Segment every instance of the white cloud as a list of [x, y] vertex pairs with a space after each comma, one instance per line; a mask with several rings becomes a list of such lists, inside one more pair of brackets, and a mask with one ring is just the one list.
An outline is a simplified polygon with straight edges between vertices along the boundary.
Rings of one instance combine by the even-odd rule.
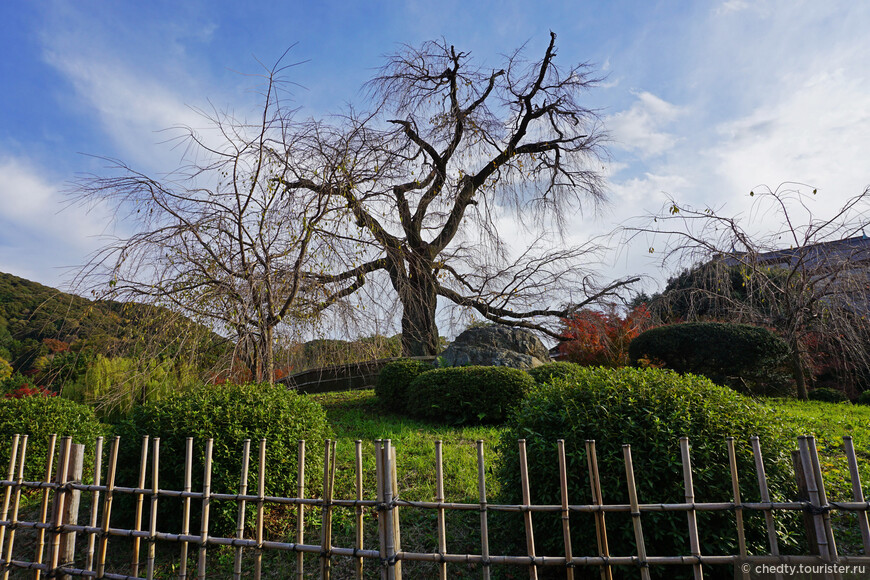
[[617, 146], [629, 150], [638, 152], [645, 157], [654, 157], [671, 149], [678, 141], [678, 136], [663, 130], [685, 112], [682, 108], [668, 102], [646, 91], [636, 93], [636, 102], [627, 110], [616, 113], [604, 121], [612, 134]]
[[760, 182], [773, 186], [780, 182], [791, 180], [805, 182], [830, 193], [839, 199], [856, 194], [870, 181], [865, 155], [870, 148], [870, 99], [865, 82], [841, 70], [821, 72], [795, 85], [782, 99], [759, 107], [745, 115], [722, 123], [716, 128], [720, 138], [714, 149], [707, 152], [713, 159], [716, 170], [726, 182], [741, 190]]
[[81, 207], [65, 207], [66, 199], [62, 191], [63, 187], [45, 177], [46, 173], [26, 159], [14, 157], [0, 157], [0, 207], [4, 208], [0, 221], [0, 271], [8, 272], [58, 287], [63, 277], [62, 269], [81, 264], [83, 257], [98, 247], [97, 237], [105, 232], [110, 216], [99, 207], [89, 212]]
[[135, 73], [117, 60], [59, 51], [47, 51], [46, 60], [70, 80], [78, 97], [94, 110], [107, 134], [129, 155], [133, 156], [140, 162], [164, 161], [178, 164], [178, 153], [169, 154], [169, 147], [156, 145], [178, 135], [177, 131], [161, 132], [181, 125], [194, 127], [205, 124], [203, 118], [186, 105], [184, 98], [168, 87], [142, 73]]
[[717, 14], [721, 14], [739, 12], [749, 9], [752, 5], [745, 0], [727, 0], [715, 9]]

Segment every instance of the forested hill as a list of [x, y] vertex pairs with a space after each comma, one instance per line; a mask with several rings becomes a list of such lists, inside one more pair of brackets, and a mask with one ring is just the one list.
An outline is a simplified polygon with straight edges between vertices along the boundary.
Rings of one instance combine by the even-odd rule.
[[161, 309], [141, 304], [110, 301], [93, 301], [5, 273], [0, 273], [0, 357], [10, 362], [16, 371], [25, 372], [40, 365], [40, 358], [71, 350], [78, 352], [86, 350], [105, 355], [133, 352], [144, 345], [144, 340], [153, 334], [153, 327], [165, 312]]

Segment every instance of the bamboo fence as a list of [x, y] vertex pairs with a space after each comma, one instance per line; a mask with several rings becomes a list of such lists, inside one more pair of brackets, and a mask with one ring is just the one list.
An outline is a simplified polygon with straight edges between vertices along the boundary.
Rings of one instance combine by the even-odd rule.
[[[297, 498], [265, 496], [266, 440], [244, 442], [237, 494], [211, 489], [213, 440], [204, 441], [203, 489], [192, 490], [194, 441], [186, 439], [183, 490], [160, 488], [160, 439], [144, 437], [142, 441], [137, 488], [117, 487], [119, 437], [109, 441], [104, 477], [103, 438], [97, 438], [93, 472], [83, 479], [80, 459], [83, 446], [73, 445], [70, 437], [51, 437], [42, 480], [24, 481], [28, 436], [14, 436], [8, 466], [0, 487], [3, 499], [0, 517], [0, 554], [3, 577], [86, 577], [129, 580], [155, 577], [158, 543], [164, 558], [175, 552], [174, 578], [209, 578], [209, 549], [226, 545], [233, 556], [232, 578], [267, 576], [262, 555], [268, 551], [285, 553], [295, 568], [294, 577], [300, 580], [317, 568], [319, 577], [326, 580], [335, 576], [334, 559], [351, 558], [354, 579], [373, 575], [390, 580], [402, 579], [402, 563], [430, 562], [442, 580], [450, 577], [452, 567], [474, 565], [482, 578], [488, 579], [494, 566], [526, 567], [530, 578], [537, 578], [541, 568], [554, 568], [570, 580], [579, 566], [597, 568], [603, 580], [612, 580], [615, 566], [629, 567], [634, 577], [650, 578], [650, 566], [679, 567], [697, 579], [704, 578], [704, 565], [733, 565], [736, 578], [750, 578], [737, 564], [829, 565], [864, 566], [870, 578], [870, 505], [863, 496], [856, 453], [850, 437], [843, 437], [853, 495], [852, 502], [832, 502], [827, 497], [814, 438], [800, 436], [795, 457], [806, 500], [785, 502], [771, 501], [758, 438], [751, 438], [760, 502], [744, 502], [741, 498], [734, 439], [726, 440], [733, 494], [726, 502], [706, 503], [696, 502], [689, 440], [679, 440], [685, 502], [649, 504], [639, 502], [630, 445], [622, 446], [629, 504], [604, 504], [594, 440], [585, 442], [591, 504], [572, 504], [568, 495], [569, 469], [563, 440], [557, 446], [560, 504], [532, 505], [525, 440], [519, 440], [521, 505], [488, 504], [483, 441], [476, 442], [478, 502], [454, 503], [445, 501], [441, 442], [436, 442], [433, 461], [436, 483], [433, 501], [402, 500], [397, 484], [396, 449], [390, 440], [375, 440], [375, 499], [365, 499], [362, 443], [354, 442], [354, 497], [335, 498], [336, 441], [325, 441], [321, 497], [305, 497], [305, 441], [298, 442]], [[689, 554], [647, 555], [643, 522], [645, 513], [685, 513]], [[706, 555], [699, 539], [698, 512], [733, 512], [739, 552], [728, 555]], [[522, 516], [526, 555], [498, 555], [490, 553], [490, 516], [495, 512], [513, 512]], [[400, 509], [432, 510], [437, 547], [434, 552], [403, 551]], [[480, 519], [480, 553], [450, 553], [445, 514], [450, 511], [477, 511]], [[789, 511], [804, 514], [811, 554], [781, 555], [776, 526], [776, 517]], [[297, 513], [292, 543], [264, 539], [264, 509], [273, 505], [288, 505]], [[542, 555], [536, 547], [534, 518], [542, 512], [559, 516], [564, 541], [561, 555]], [[831, 514], [854, 513], [864, 556], [838, 554]], [[593, 518], [596, 535], [596, 556], [576, 556], [588, 547], [572, 545], [571, 518], [579, 513]], [[233, 537], [215, 536], [210, 528], [210, 510], [214, 502], [236, 503], [236, 524]], [[612, 528], [609, 538], [607, 514], [629, 514], [635, 544], [616, 553]], [[159, 531], [158, 502], [181, 499], [182, 526], [178, 534]], [[333, 546], [333, 516], [338, 508], [353, 511], [353, 545]], [[112, 527], [112, 502], [120, 495], [133, 496], [135, 513], [132, 529]], [[768, 553], [751, 555], [747, 552], [746, 527], [752, 521], [763, 523], [768, 541]], [[123, 538], [132, 543], [128, 573], [108, 570], [107, 554]], [[364, 546], [365, 511], [376, 511], [377, 545]], [[319, 517], [319, 538], [306, 538], [305, 515]], [[191, 501], [200, 503], [199, 531], [191, 530]], [[78, 524], [78, 497], [90, 497], [83, 524]], [[245, 524], [246, 507], [253, 505], [257, 521], [252, 532]], [[259, 462], [256, 482], [248, 482], [250, 460]], [[22, 511], [22, 494], [29, 494], [31, 508]], [[16, 542], [25, 530], [32, 536], [30, 543]], [[147, 523], [142, 518], [146, 501], [150, 507]], [[746, 519], [750, 512], [763, 513], [763, 518]], [[840, 577], [835, 571], [822, 577]]]

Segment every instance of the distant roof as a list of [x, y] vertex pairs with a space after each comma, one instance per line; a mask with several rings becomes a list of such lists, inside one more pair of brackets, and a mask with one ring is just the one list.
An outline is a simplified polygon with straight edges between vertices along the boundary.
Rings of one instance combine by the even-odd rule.
[[[772, 265], [779, 264], [795, 264], [799, 261], [803, 262], [805, 267], [812, 268], [821, 264], [826, 264], [848, 262], [870, 262], [870, 237], [860, 236], [833, 241], [810, 244], [802, 247], [777, 250], [758, 254], [757, 261]], [[745, 251], [723, 255], [723, 262], [727, 265], [735, 265], [741, 263], [741, 257], [746, 255]]]

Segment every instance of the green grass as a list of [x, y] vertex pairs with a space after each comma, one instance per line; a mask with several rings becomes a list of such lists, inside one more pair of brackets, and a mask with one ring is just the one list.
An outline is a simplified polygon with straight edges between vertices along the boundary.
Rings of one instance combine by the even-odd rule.
[[[842, 436], [851, 436], [857, 457], [858, 469], [865, 500], [870, 496], [870, 406], [814, 401], [801, 401], [790, 399], [775, 399], [764, 402], [776, 412], [775, 418], [785, 424], [797, 435], [811, 435], [815, 437], [828, 501], [854, 501], [851, 478]], [[862, 554], [860, 534], [857, 525], [857, 517], [849, 514], [836, 514], [834, 521], [840, 553]], [[794, 446], [797, 450], [797, 440]]]

